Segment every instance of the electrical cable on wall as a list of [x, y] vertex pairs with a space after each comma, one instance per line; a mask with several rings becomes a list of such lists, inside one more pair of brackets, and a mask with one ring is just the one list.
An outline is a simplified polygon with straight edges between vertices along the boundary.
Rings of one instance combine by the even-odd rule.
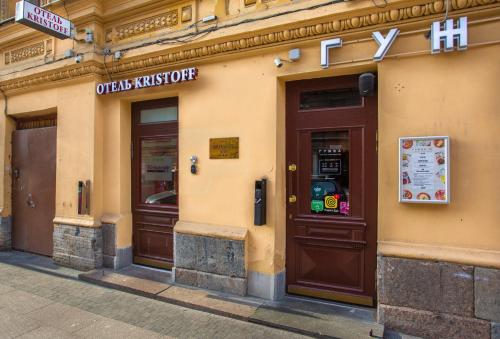
[[[327, 2], [303, 8], [296, 9], [274, 14], [252, 19], [246, 19], [234, 23], [221, 26], [218, 25], [218, 19], [215, 26], [202, 30], [198, 30], [197, 24], [203, 20], [200, 20], [177, 32], [181, 32], [195, 28], [196, 31], [171, 38], [164, 38], [118, 50], [122, 52], [125, 52], [153, 45], [159, 45], [174, 44], [178, 43], [182, 44], [191, 42], [202, 38], [213, 32], [223, 29], [238, 26], [244, 24], [256, 22], [295, 13], [317, 9], [337, 3], [342, 2], [342, 0], [331, 0]], [[39, 67], [41, 66], [53, 64], [53, 63], [71, 58], [72, 57], [62, 57], [41, 64], [35, 65], [7, 73], [0, 74], [0, 76], [4, 76], [14, 74]], [[97, 52], [85, 52], [83, 53], [76, 53], [81, 55], [94, 53], [100, 55], [104, 54]], [[62, 0], [63, 5], [68, 16], [68, 14], [65, 4], [65, 0]]]
[[8, 106], [7, 101], [7, 97], [4, 91], [0, 88], [0, 93], [2, 94], [4, 101], [4, 114], [7, 118], [8, 115], [7, 112]]
[[445, 14], [443, 20], [440, 22], [443, 23], [448, 19], [449, 7], [449, 0], [445, 0]]
[[[69, 13], [66, 7], [66, 0], [62, 0], [62, 4], [64, 9], [65, 10], [67, 19], [69, 20]], [[72, 48], [74, 51], [75, 47], [75, 39], [73, 36], [72, 40], [73, 46]]]
[[[219, 26], [218, 18], [214, 26], [203, 30], [198, 30], [198, 23], [202, 22], [201, 19], [185, 28], [175, 32], [177, 33], [195, 28], [195, 32], [186, 33], [186, 34], [168, 38], [163, 38], [117, 50], [123, 53], [133, 50], [154, 45], [184, 44], [204, 38], [211, 33], [222, 29], [229, 28], [249, 23], [270, 19], [281, 16], [320, 8], [337, 3], [343, 2], [339, 0], [332, 0], [327, 2], [303, 8], [296, 9], [252, 19], [246, 19], [233, 23]], [[70, 58], [71, 57], [62, 57], [47, 62], [11, 72], [2, 74], [0, 76], [5, 76], [21, 72], [42, 66], [47, 65]], [[445, 0], [445, 12], [443, 22], [448, 18], [449, 8], [449, 0]], [[376, 4], [375, 0], [371, 0], [375, 6], [379, 8], [387, 7], [388, 1], [384, 0], [384, 5], [382, 6]], [[77, 53], [80, 54], [94, 54], [103, 55], [106, 57], [105, 53], [96, 51], [92, 52]], [[104, 61], [104, 67], [109, 79], [111, 79], [111, 76]], [[69, 15], [65, 6], [65, 0], [61, 0], [68, 16]]]
[[107, 53], [103, 53], [104, 62], [103, 62], [106, 74], [107, 74], [108, 78], [108, 79], [111, 83], [112, 79], [111, 76], [107, 68], [106, 63], [106, 59]]

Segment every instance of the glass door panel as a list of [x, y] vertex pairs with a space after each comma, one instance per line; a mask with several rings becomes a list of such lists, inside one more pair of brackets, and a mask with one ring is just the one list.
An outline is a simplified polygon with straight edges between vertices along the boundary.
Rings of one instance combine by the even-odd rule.
[[167, 137], [169, 138], [149, 139], [143, 139], [141, 143], [141, 203], [159, 205], [177, 205], [177, 183], [176, 179], [177, 169], [177, 137]]
[[318, 214], [342, 216], [350, 216], [350, 210], [349, 171], [349, 152], [350, 148], [349, 135], [349, 131], [339, 131], [317, 132], [311, 133], [311, 156], [312, 160], [310, 181], [311, 197], [310, 209], [312, 214]]

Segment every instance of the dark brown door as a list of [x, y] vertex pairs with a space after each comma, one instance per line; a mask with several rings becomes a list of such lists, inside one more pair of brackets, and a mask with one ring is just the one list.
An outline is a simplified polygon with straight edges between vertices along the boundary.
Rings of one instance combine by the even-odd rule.
[[293, 82], [287, 83], [287, 183], [287, 291], [291, 293], [365, 305], [375, 305], [375, 295], [377, 212], [377, 162], [376, 149], [377, 105], [376, 96], [363, 98], [358, 95], [357, 76], [346, 76]]
[[178, 174], [177, 170], [178, 156], [178, 109], [177, 98], [166, 99], [132, 103], [133, 121], [132, 133], [133, 143], [132, 176], [134, 263], [170, 269], [173, 265], [173, 227], [178, 219]]
[[53, 220], [55, 216], [56, 154], [56, 127], [46, 127], [13, 131], [12, 144], [12, 174], [13, 190], [12, 194], [13, 216], [12, 242], [15, 249], [51, 256], [53, 251]]

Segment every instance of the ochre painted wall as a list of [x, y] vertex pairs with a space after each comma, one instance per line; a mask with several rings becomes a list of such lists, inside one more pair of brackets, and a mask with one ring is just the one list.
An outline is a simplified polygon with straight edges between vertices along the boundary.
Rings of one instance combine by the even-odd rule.
[[[102, 124], [100, 115], [103, 110], [99, 110], [96, 117], [95, 87], [93, 82], [69, 84], [62, 87], [8, 97], [8, 114], [13, 117], [25, 117], [58, 112], [56, 180], [56, 222], [92, 226], [100, 224], [99, 220], [102, 214], [102, 137]], [[78, 180], [91, 180], [92, 184], [91, 201], [91, 216], [77, 216], [77, 184]], [[10, 167], [10, 161], [5, 167]]]
[[[384, 242], [423, 244], [439, 247], [446, 246], [458, 248], [467, 248], [500, 251], [500, 210], [498, 206], [500, 202], [499, 190], [500, 144], [499, 140], [500, 124], [498, 85], [500, 45], [496, 45], [467, 51], [417, 57], [398, 60], [386, 60], [379, 65], [379, 241]], [[404, 136], [423, 136], [427, 135], [449, 135], [451, 148], [451, 203], [447, 205], [419, 205], [398, 203], [398, 138]]]
[[[249, 270], [267, 273], [274, 273], [275, 192], [276, 158], [276, 108], [277, 82], [271, 54], [241, 59], [199, 65], [199, 79], [193, 82], [155, 89], [140, 90], [120, 95], [111, 95], [99, 98], [106, 113], [104, 139], [106, 144], [104, 151], [104, 220], [120, 220], [118, 227], [118, 248], [131, 245], [130, 194], [130, 123], [131, 117], [130, 106], [132, 101], [179, 96], [179, 206], [180, 220], [215, 225], [226, 225], [250, 229], [249, 242]], [[263, 177], [269, 178], [268, 197], [269, 201], [267, 226], [253, 227], [254, 181]], [[221, 160], [209, 160], [209, 138], [240, 137], [239, 159]], [[198, 175], [192, 175], [189, 171], [191, 154], [198, 156]]]
[[[95, 97], [96, 78], [90, 77], [83, 83], [65, 82], [55, 88], [15, 94], [9, 97], [9, 113], [17, 116], [52, 111], [58, 113], [57, 180], [56, 217], [62, 222], [93, 226], [103, 222], [116, 223], [118, 248], [132, 246], [130, 145], [131, 137], [130, 102], [175, 96], [179, 96], [179, 161], [180, 219], [184, 221], [240, 227], [249, 229], [249, 270], [273, 275], [285, 268], [286, 230], [285, 197], [285, 87], [287, 81], [378, 70], [379, 122], [379, 182], [378, 229], [379, 249], [385, 253], [421, 257], [426, 254], [414, 249], [411, 254], [408, 249], [417, 246], [449, 248], [446, 253], [455, 253], [454, 261], [480, 263], [482, 254], [489, 253], [493, 259], [500, 253], [498, 221], [499, 217], [496, 171], [499, 167], [499, 143], [495, 140], [499, 124], [499, 98], [497, 94], [500, 46], [474, 47], [477, 43], [498, 39], [498, 23], [470, 24], [470, 50], [429, 56], [429, 41], [424, 35], [432, 20], [421, 24], [416, 22], [396, 40], [385, 60], [377, 64], [371, 60], [378, 45], [364, 32], [342, 34], [344, 46], [331, 52], [331, 67], [324, 71], [319, 65], [319, 39], [298, 41], [276, 47], [232, 54], [194, 62], [200, 72], [198, 81], [171, 86]], [[397, 199], [397, 137], [435, 134], [451, 136], [451, 204], [447, 206], [400, 205]], [[253, 182], [263, 177], [269, 178], [267, 226], [253, 227]], [[233, 160], [209, 160], [209, 138], [240, 137], [240, 158]], [[76, 213], [76, 182], [85, 179], [93, 180], [91, 217], [79, 217]], [[5, 174], [0, 203], [6, 214], [9, 208], [8, 155], [9, 129], [2, 124], [0, 138], [5, 165], [0, 172]], [[301, 47], [302, 60], [278, 69], [271, 62], [275, 56], [285, 57], [291, 47]], [[189, 172], [191, 154], [199, 157], [199, 174], [192, 176]], [[154, 51], [158, 45], [129, 52], [127, 58]], [[359, 4], [341, 3], [342, 8]], [[447, 254], [432, 254], [438, 259]], [[285, 22], [282, 16], [276, 22]], [[363, 6], [373, 6], [368, 1]]]

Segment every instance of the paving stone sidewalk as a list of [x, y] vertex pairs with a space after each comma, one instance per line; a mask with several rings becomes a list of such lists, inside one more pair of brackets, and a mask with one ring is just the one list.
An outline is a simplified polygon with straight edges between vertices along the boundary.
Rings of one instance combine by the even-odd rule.
[[376, 322], [376, 309], [292, 296], [287, 296], [281, 300], [275, 302], [248, 296], [244, 297], [182, 285], [172, 282], [170, 272], [148, 268], [141, 266], [132, 265], [117, 271], [103, 268], [79, 274], [80, 279], [100, 285], [174, 304], [236, 319], [282, 329], [315, 337], [351, 339], [370, 338], [380, 338], [384, 336], [384, 327]]
[[305, 338], [300, 335], [281, 330], [228, 318], [130, 294], [93, 285], [74, 279], [62, 278], [0, 261], [0, 338], [172, 338]]

